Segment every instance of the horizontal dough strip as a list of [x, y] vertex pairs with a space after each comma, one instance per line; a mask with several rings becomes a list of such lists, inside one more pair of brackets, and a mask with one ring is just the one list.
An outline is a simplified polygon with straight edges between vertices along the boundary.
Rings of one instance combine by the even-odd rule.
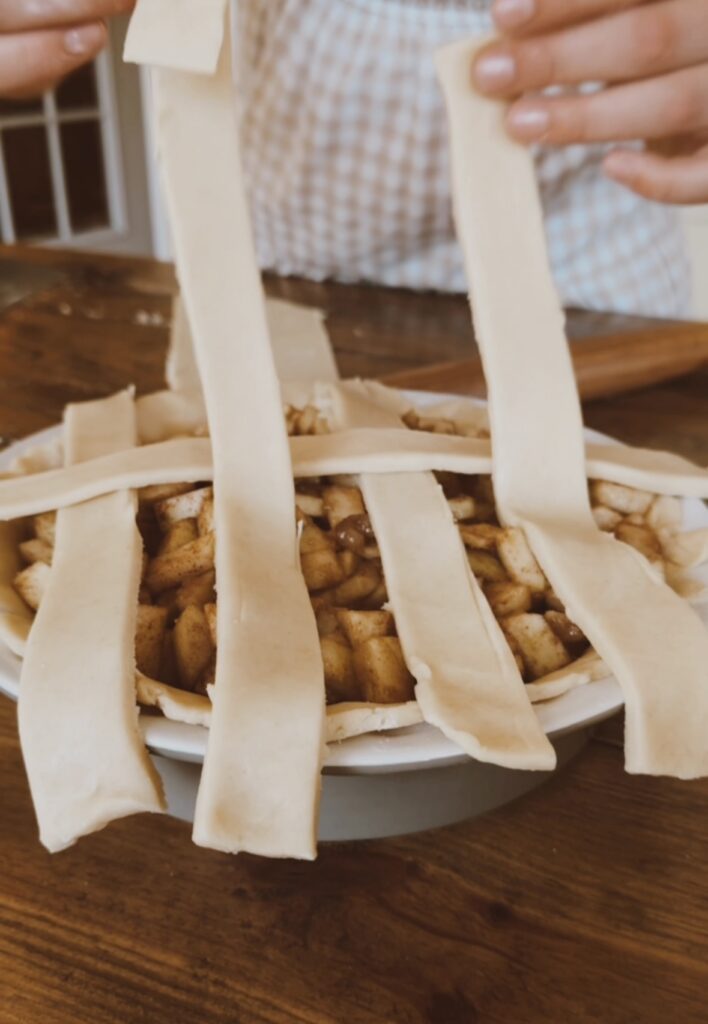
[[[69, 467], [0, 481], [0, 519], [11, 519], [70, 506], [114, 491], [151, 485], [212, 480], [213, 472], [210, 441], [206, 438], [177, 438], [105, 456]], [[465, 474], [486, 474], [491, 472], [491, 446], [487, 440], [398, 429], [357, 428], [324, 435], [289, 438], [294, 477], [303, 478], [322, 475], [443, 470]], [[589, 443], [586, 447], [588, 478], [606, 480], [662, 494], [708, 498], [708, 471], [674, 454], [620, 446]]]

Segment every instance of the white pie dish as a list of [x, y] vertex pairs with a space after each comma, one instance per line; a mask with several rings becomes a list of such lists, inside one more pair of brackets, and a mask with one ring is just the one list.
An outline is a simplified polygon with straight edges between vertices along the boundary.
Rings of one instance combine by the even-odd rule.
[[[514, 772], [474, 762], [436, 728], [423, 723], [391, 732], [354, 737], [327, 748], [320, 838], [356, 838], [412, 831], [469, 817], [500, 804], [528, 790], [547, 777], [546, 773]], [[143, 713], [139, 721], [146, 742], [166, 783], [171, 814], [190, 819], [207, 738], [207, 729]], [[587, 727], [614, 714], [624, 703], [616, 680], [609, 678], [581, 686], [534, 708], [546, 733], [556, 742], [560, 764], [580, 747]], [[30, 449], [57, 440], [61, 429], [58, 425], [21, 440], [0, 454], [0, 472], [6, 471], [15, 459]], [[17, 700], [21, 660], [0, 644], [0, 691]], [[691, 529], [708, 525], [708, 510], [700, 500], [684, 500], [684, 528]], [[409, 396], [420, 407], [454, 396], [413, 393]], [[607, 437], [588, 430], [587, 439], [608, 443]], [[391, 775], [387, 781], [371, 776]], [[708, 583], [708, 569], [703, 569], [703, 577]], [[403, 777], [414, 772], [418, 779]]]
[[[469, 758], [435, 727], [421, 724], [383, 734], [367, 734], [329, 745], [324, 771], [334, 773], [376, 773], [410, 771], [465, 762]], [[583, 685], [547, 702], [534, 706], [546, 734], [555, 737], [585, 727], [608, 717], [621, 708], [623, 702], [619, 687], [613, 677]], [[141, 726], [147, 744], [154, 753], [177, 760], [201, 763], [206, 745], [207, 731], [203, 726], [189, 725], [150, 715], [141, 715]], [[61, 428], [56, 426], [34, 434], [13, 444], [0, 454], [0, 473], [8, 470], [14, 460], [31, 449], [55, 441], [59, 437]], [[16, 700], [19, 691], [20, 659], [0, 644], [0, 691]], [[684, 499], [684, 526], [689, 530], [708, 525], [708, 510], [701, 500]], [[425, 393], [410, 393], [411, 399], [420, 406], [459, 396], [440, 395]], [[587, 440], [607, 443], [608, 437], [587, 429]], [[708, 581], [708, 567], [696, 573]]]

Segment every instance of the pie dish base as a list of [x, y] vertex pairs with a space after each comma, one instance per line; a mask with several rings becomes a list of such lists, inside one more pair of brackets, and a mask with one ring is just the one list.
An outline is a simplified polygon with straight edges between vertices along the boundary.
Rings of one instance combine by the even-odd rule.
[[[513, 771], [465, 758], [462, 762], [434, 768], [379, 774], [324, 774], [318, 834], [318, 841], [352, 841], [404, 835], [441, 827], [472, 819], [511, 802], [537, 788], [553, 776], [555, 772], [529, 772]], [[194, 809], [201, 772], [201, 764], [154, 756], [153, 761], [163, 780], [169, 815], [185, 821], [193, 821]], [[589, 729], [581, 729], [553, 740], [560, 769], [585, 747], [589, 735]]]
[[[531, 791], [546, 780], [550, 773], [513, 771], [472, 761], [436, 728], [422, 724], [387, 733], [362, 736], [329, 745], [325, 761], [319, 837], [323, 840], [361, 839], [397, 835], [438, 827], [477, 816]], [[144, 737], [166, 786], [169, 813], [184, 820], [191, 820], [207, 735], [206, 729], [148, 715], [140, 716]], [[589, 726], [616, 713], [623, 704], [618, 684], [610, 678], [585, 685], [545, 704], [536, 705], [536, 712], [556, 749], [560, 768], [586, 743]], [[17, 442], [0, 455], [0, 471], [8, 469], [13, 459], [34, 447], [58, 439], [60, 428], [54, 427]], [[0, 644], [0, 690], [15, 700], [18, 692], [20, 660]], [[695, 499], [684, 500], [684, 527], [690, 529], [706, 525], [708, 518], [705, 504]], [[422, 406], [445, 396], [410, 394]], [[585, 431], [588, 440], [609, 440], [593, 431]]]

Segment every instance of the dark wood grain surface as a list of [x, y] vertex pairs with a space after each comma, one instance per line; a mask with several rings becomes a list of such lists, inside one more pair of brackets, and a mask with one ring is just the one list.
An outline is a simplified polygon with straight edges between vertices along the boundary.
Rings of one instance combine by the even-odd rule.
[[[235, 858], [193, 847], [186, 824], [147, 816], [120, 821], [54, 857], [39, 845], [17, 739], [14, 705], [0, 698], [0, 1024], [435, 1024], [704, 1024], [708, 1017], [708, 783], [630, 777], [623, 773], [620, 722], [608, 723], [570, 766], [537, 792], [478, 821], [405, 839], [323, 846], [315, 864]], [[172, 281], [170, 269], [146, 262], [0, 250], [0, 281], [12, 282], [18, 261], [42, 268], [29, 295], [0, 315], [0, 435], [11, 440], [56, 421], [65, 402], [107, 393], [133, 381], [143, 392], [160, 386]], [[463, 300], [273, 281], [270, 290], [329, 310], [329, 324], [344, 373], [380, 374], [464, 356], [472, 342]], [[708, 372], [703, 370], [669, 384], [587, 405], [587, 422], [631, 442], [670, 448], [708, 464]], [[632, 322], [575, 313], [573, 332], [633, 329]]]

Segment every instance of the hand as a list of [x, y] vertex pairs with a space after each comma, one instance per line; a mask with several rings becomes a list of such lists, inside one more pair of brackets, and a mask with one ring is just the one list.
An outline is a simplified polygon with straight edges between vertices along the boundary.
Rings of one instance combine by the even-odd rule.
[[66, 75], [97, 55], [106, 43], [107, 31], [103, 18], [132, 9], [136, 0], [0, 0], [0, 98], [24, 98], [40, 94], [53, 86]]
[[[604, 173], [645, 197], [665, 202], [682, 203], [708, 202], [708, 0], [496, 0], [492, 11], [503, 39], [490, 44], [477, 57], [473, 71], [474, 85], [486, 94], [515, 99], [507, 114], [508, 131], [521, 142], [557, 145], [644, 140], [648, 147], [643, 151], [615, 149], [604, 160]], [[591, 94], [554, 97], [531, 95], [550, 86], [577, 84], [602, 81], [607, 87]]]

